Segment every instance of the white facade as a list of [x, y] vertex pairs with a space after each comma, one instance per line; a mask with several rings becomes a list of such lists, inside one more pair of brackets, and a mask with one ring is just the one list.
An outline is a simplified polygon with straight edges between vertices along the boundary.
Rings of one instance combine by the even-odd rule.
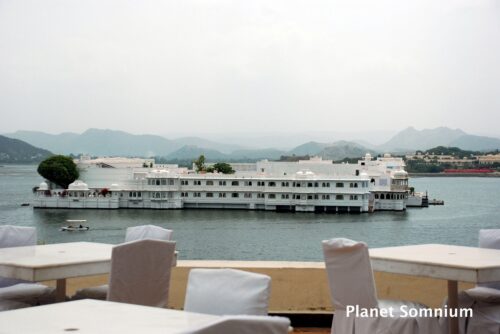
[[305, 161], [291, 162], [271, 162], [266, 160], [255, 163], [255, 168], [247, 164], [239, 171], [235, 165], [236, 173], [229, 175], [214, 173], [199, 174], [187, 172], [183, 169], [137, 169], [129, 180], [113, 184], [103, 194], [101, 189], [87, 189], [78, 181], [71, 185], [67, 191], [54, 191], [39, 189], [34, 204], [36, 208], [50, 207], [175, 209], [188, 208], [208, 208], [316, 212], [368, 212], [376, 210], [405, 210], [408, 184], [408, 177], [401, 159], [388, 157], [373, 160], [368, 156], [356, 164], [335, 164], [331, 161], [318, 158]]

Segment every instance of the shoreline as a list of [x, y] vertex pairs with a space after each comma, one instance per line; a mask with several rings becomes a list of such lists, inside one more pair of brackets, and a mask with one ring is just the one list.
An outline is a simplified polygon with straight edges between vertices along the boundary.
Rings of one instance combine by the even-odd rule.
[[472, 177], [493, 178], [498, 178], [500, 177], [500, 173], [496, 172], [497, 173], [480, 174], [482, 173], [408, 173], [409, 177], [416, 177], [414, 178], [423, 177]]

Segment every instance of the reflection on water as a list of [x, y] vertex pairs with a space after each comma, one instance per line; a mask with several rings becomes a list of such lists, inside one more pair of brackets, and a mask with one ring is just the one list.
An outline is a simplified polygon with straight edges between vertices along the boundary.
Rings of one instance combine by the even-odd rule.
[[[118, 243], [123, 241], [126, 227], [143, 224], [153, 224], [173, 229], [181, 259], [318, 260], [322, 259], [320, 240], [333, 237], [344, 237], [365, 241], [372, 247], [425, 243], [444, 243], [464, 245], [476, 245], [478, 230], [482, 228], [500, 228], [500, 178], [413, 178], [410, 184], [420, 190], [429, 190], [430, 196], [445, 200], [445, 206], [410, 209], [405, 212], [377, 212], [372, 214], [340, 215], [302, 213], [282, 213], [258, 211], [218, 210], [174, 210], [170, 211], [142, 210], [35, 210], [31, 207], [20, 207], [21, 203], [31, 202], [31, 188], [43, 181], [36, 173], [36, 166], [5, 166], [0, 169], [0, 224], [12, 224], [38, 227], [39, 241], [45, 243], [88, 241]], [[86, 219], [91, 229], [85, 232], [62, 232], [58, 230], [67, 219]]]

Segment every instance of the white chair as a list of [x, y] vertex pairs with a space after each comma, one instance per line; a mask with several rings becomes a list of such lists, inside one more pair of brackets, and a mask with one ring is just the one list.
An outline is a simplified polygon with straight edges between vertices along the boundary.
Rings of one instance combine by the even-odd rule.
[[[126, 231], [125, 242], [148, 239], [152, 239], [159, 240], [168, 241], [172, 240], [173, 232], [172, 230], [166, 229], [153, 225], [142, 225], [140, 226], [128, 227]], [[108, 285], [104, 284], [99, 286], [80, 289], [72, 296], [71, 300], [87, 299], [91, 299], [106, 300], [108, 289]]]
[[[24, 304], [35, 305], [50, 303], [55, 302], [55, 289], [44, 285], [27, 281], [16, 279], [0, 277], [0, 301], [18, 302], [21, 304], [9, 303], [9, 307], [4, 305], [4, 309], [9, 309], [12, 307]], [[37, 237], [36, 228], [7, 225], [0, 226], [0, 248], [31, 246], [36, 245]]]
[[142, 225], [140, 226], [128, 227], [126, 231], [125, 242], [136, 241], [134, 240], [152, 239], [168, 241], [172, 240], [173, 232], [172, 230], [166, 229], [153, 225]]
[[291, 328], [289, 319], [282, 317], [258, 316], [236, 316], [223, 316], [219, 319], [213, 322], [189, 331], [181, 332], [184, 334], [264, 334], [287, 334]]
[[[381, 334], [389, 333], [410, 334], [431, 334], [441, 332], [437, 318], [423, 318], [403, 317], [400, 307], [404, 305], [410, 308], [421, 309], [427, 307], [417, 303], [401, 301], [390, 301], [378, 300], [367, 245], [364, 243], [342, 238], [323, 241], [323, 247], [326, 269], [328, 276], [332, 302], [335, 309], [331, 332], [337, 334], [370, 334], [374, 333]], [[348, 306], [377, 310], [382, 313], [384, 309], [388, 311], [391, 306], [394, 310], [393, 317], [377, 317], [367, 318], [357, 317], [353, 314], [348, 312]]]
[[109, 279], [109, 288], [107, 296], [107, 300], [111, 301], [158, 307], [166, 307], [168, 300], [169, 288], [172, 263], [174, 262], [175, 242], [149, 239], [145, 239], [126, 243], [113, 247], [112, 253], [111, 268]]
[[185, 311], [217, 315], [267, 315], [271, 278], [266, 275], [231, 269], [191, 269], [189, 274], [184, 307]]
[[[471, 307], [473, 311], [473, 316], [468, 319], [460, 319], [460, 327], [461, 333], [481, 334], [500, 333], [500, 282], [491, 282], [489, 283], [483, 283], [479, 284], [474, 288], [465, 291], [459, 294], [459, 307]], [[500, 249], [500, 229], [479, 230], [479, 247], [483, 248]]]

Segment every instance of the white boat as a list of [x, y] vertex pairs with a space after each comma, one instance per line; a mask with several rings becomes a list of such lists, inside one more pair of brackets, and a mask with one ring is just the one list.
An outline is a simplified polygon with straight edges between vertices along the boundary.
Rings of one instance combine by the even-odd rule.
[[[89, 226], [85, 226], [81, 224], [87, 223], [86, 222], [86, 220], [66, 220], [67, 225], [60, 228], [61, 231], [86, 231], [90, 229]], [[78, 226], [75, 225], [78, 224]]]

